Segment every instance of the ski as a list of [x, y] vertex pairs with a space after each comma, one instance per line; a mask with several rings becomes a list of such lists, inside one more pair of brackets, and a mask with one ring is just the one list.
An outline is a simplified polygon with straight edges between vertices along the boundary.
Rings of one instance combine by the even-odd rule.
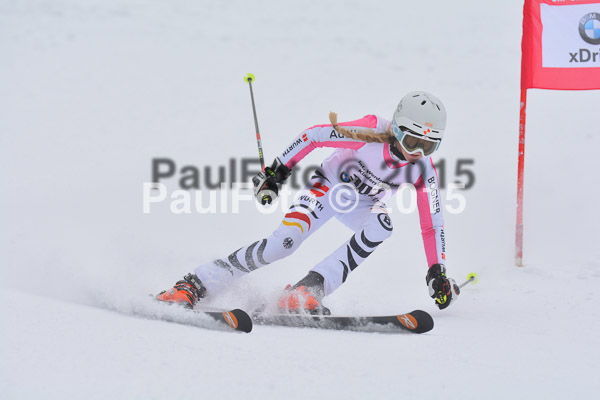
[[244, 311], [240, 309], [233, 309], [233, 310], [218, 312], [220, 311], [211, 311], [193, 310], [189, 310], [189, 312], [206, 315], [218, 322], [227, 324], [228, 326], [237, 331], [248, 333], [252, 331], [253, 324], [252, 320], [248, 314]]
[[129, 315], [149, 319], [214, 330], [232, 330], [248, 333], [252, 331], [253, 324], [250, 316], [244, 311], [240, 309], [222, 310], [189, 309], [173, 304], [167, 304], [155, 301], [150, 301], [145, 300], [134, 302], [127, 307], [116, 307], [112, 310]]
[[434, 325], [433, 319], [427, 312], [420, 310], [416, 310], [409, 313], [396, 315], [378, 316], [345, 316], [323, 315], [295, 314], [266, 314], [258, 313], [253, 315], [254, 322], [260, 325], [267, 325], [291, 327], [357, 331], [362, 332], [374, 332], [387, 333], [410, 332], [419, 334], [427, 332], [433, 329]]
[[152, 313], [144, 315], [139, 313], [137, 315], [157, 320], [208, 329], [231, 329], [242, 332], [248, 333], [252, 331], [253, 324], [251, 318], [244, 310], [237, 309], [222, 311], [190, 310], [175, 306], [167, 305], [168, 309], [163, 310], [159, 313]]

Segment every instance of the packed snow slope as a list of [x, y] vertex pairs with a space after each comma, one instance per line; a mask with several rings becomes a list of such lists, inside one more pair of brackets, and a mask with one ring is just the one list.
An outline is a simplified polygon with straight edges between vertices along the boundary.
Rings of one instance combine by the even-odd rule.
[[[598, 184], [596, 154], [600, 141], [597, 121], [600, 93], [530, 90], [528, 102], [525, 208], [525, 268], [513, 267], [522, 1], [282, 1], [0, 0], [0, 255], [0, 397], [8, 399], [69, 399], [248, 398], [252, 399], [361, 398], [561, 399], [591, 397], [599, 388], [596, 380], [599, 316], [595, 302], [600, 281], [600, 251], [596, 245]], [[424, 309], [435, 317], [435, 329], [426, 335], [386, 335], [261, 327], [246, 335], [184, 326], [124, 316], [143, 297], [167, 288], [194, 267], [268, 235], [282, 219], [282, 210], [265, 215], [250, 200], [242, 203], [238, 212], [173, 214], [168, 199], [143, 213], [143, 182], [151, 182], [152, 158], [172, 158], [178, 174], [164, 181], [170, 193], [179, 188], [180, 169], [192, 165], [200, 170], [203, 191], [206, 166], [215, 182], [221, 165], [228, 176], [230, 159], [240, 160], [257, 156], [249, 89], [241, 78], [250, 71], [256, 75], [254, 87], [265, 154], [269, 163], [302, 129], [327, 122], [328, 111], [336, 111], [342, 121], [376, 113], [389, 119], [399, 99], [410, 90], [428, 90], [442, 99], [449, 113], [447, 135], [435, 160], [445, 159], [446, 183], [466, 180], [455, 172], [459, 160], [473, 160], [474, 186], [460, 192], [467, 203], [463, 213], [446, 213], [447, 264], [449, 275], [462, 282], [470, 271], [478, 273], [481, 281], [464, 289], [457, 304], [445, 311], [436, 310], [424, 282], [426, 266], [417, 213], [404, 214], [393, 205], [394, 234], [325, 303], [338, 314], [376, 314]], [[352, 234], [334, 220], [312, 236], [292, 257], [257, 271], [209, 302], [216, 307], [248, 307], [274, 299], [286, 283], [293, 283]], [[320, 149], [303, 161], [301, 166], [316, 165], [330, 152]], [[445, 204], [457, 208], [457, 199], [448, 199]]]

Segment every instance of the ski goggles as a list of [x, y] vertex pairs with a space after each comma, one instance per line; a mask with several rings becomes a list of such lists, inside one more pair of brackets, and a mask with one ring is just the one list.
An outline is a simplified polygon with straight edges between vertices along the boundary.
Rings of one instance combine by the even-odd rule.
[[423, 156], [428, 156], [435, 152], [439, 147], [441, 143], [441, 139], [431, 138], [425, 136], [417, 133], [405, 127], [401, 126], [402, 136], [400, 139], [400, 143], [404, 150], [410, 154], [416, 154], [417, 152], [421, 152]]

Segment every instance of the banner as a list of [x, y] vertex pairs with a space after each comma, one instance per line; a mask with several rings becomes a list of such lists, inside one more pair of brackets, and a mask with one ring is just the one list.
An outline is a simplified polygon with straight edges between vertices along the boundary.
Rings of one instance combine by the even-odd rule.
[[600, 89], [600, 0], [525, 0], [524, 11], [522, 46], [521, 89], [535, 88], [573, 90]]

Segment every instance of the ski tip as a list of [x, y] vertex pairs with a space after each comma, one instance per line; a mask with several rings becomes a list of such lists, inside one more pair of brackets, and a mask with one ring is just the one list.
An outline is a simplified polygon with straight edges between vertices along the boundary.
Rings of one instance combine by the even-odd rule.
[[434, 327], [434, 323], [433, 319], [430, 314], [424, 311], [420, 310], [415, 310], [409, 313], [400, 315], [397, 317], [399, 321], [408, 331], [419, 334], [431, 331]]
[[252, 320], [248, 314], [244, 311], [240, 309], [235, 309], [227, 312], [223, 312], [223, 317], [225, 321], [228, 325], [234, 329], [239, 331], [248, 333], [252, 331], [253, 325]]

